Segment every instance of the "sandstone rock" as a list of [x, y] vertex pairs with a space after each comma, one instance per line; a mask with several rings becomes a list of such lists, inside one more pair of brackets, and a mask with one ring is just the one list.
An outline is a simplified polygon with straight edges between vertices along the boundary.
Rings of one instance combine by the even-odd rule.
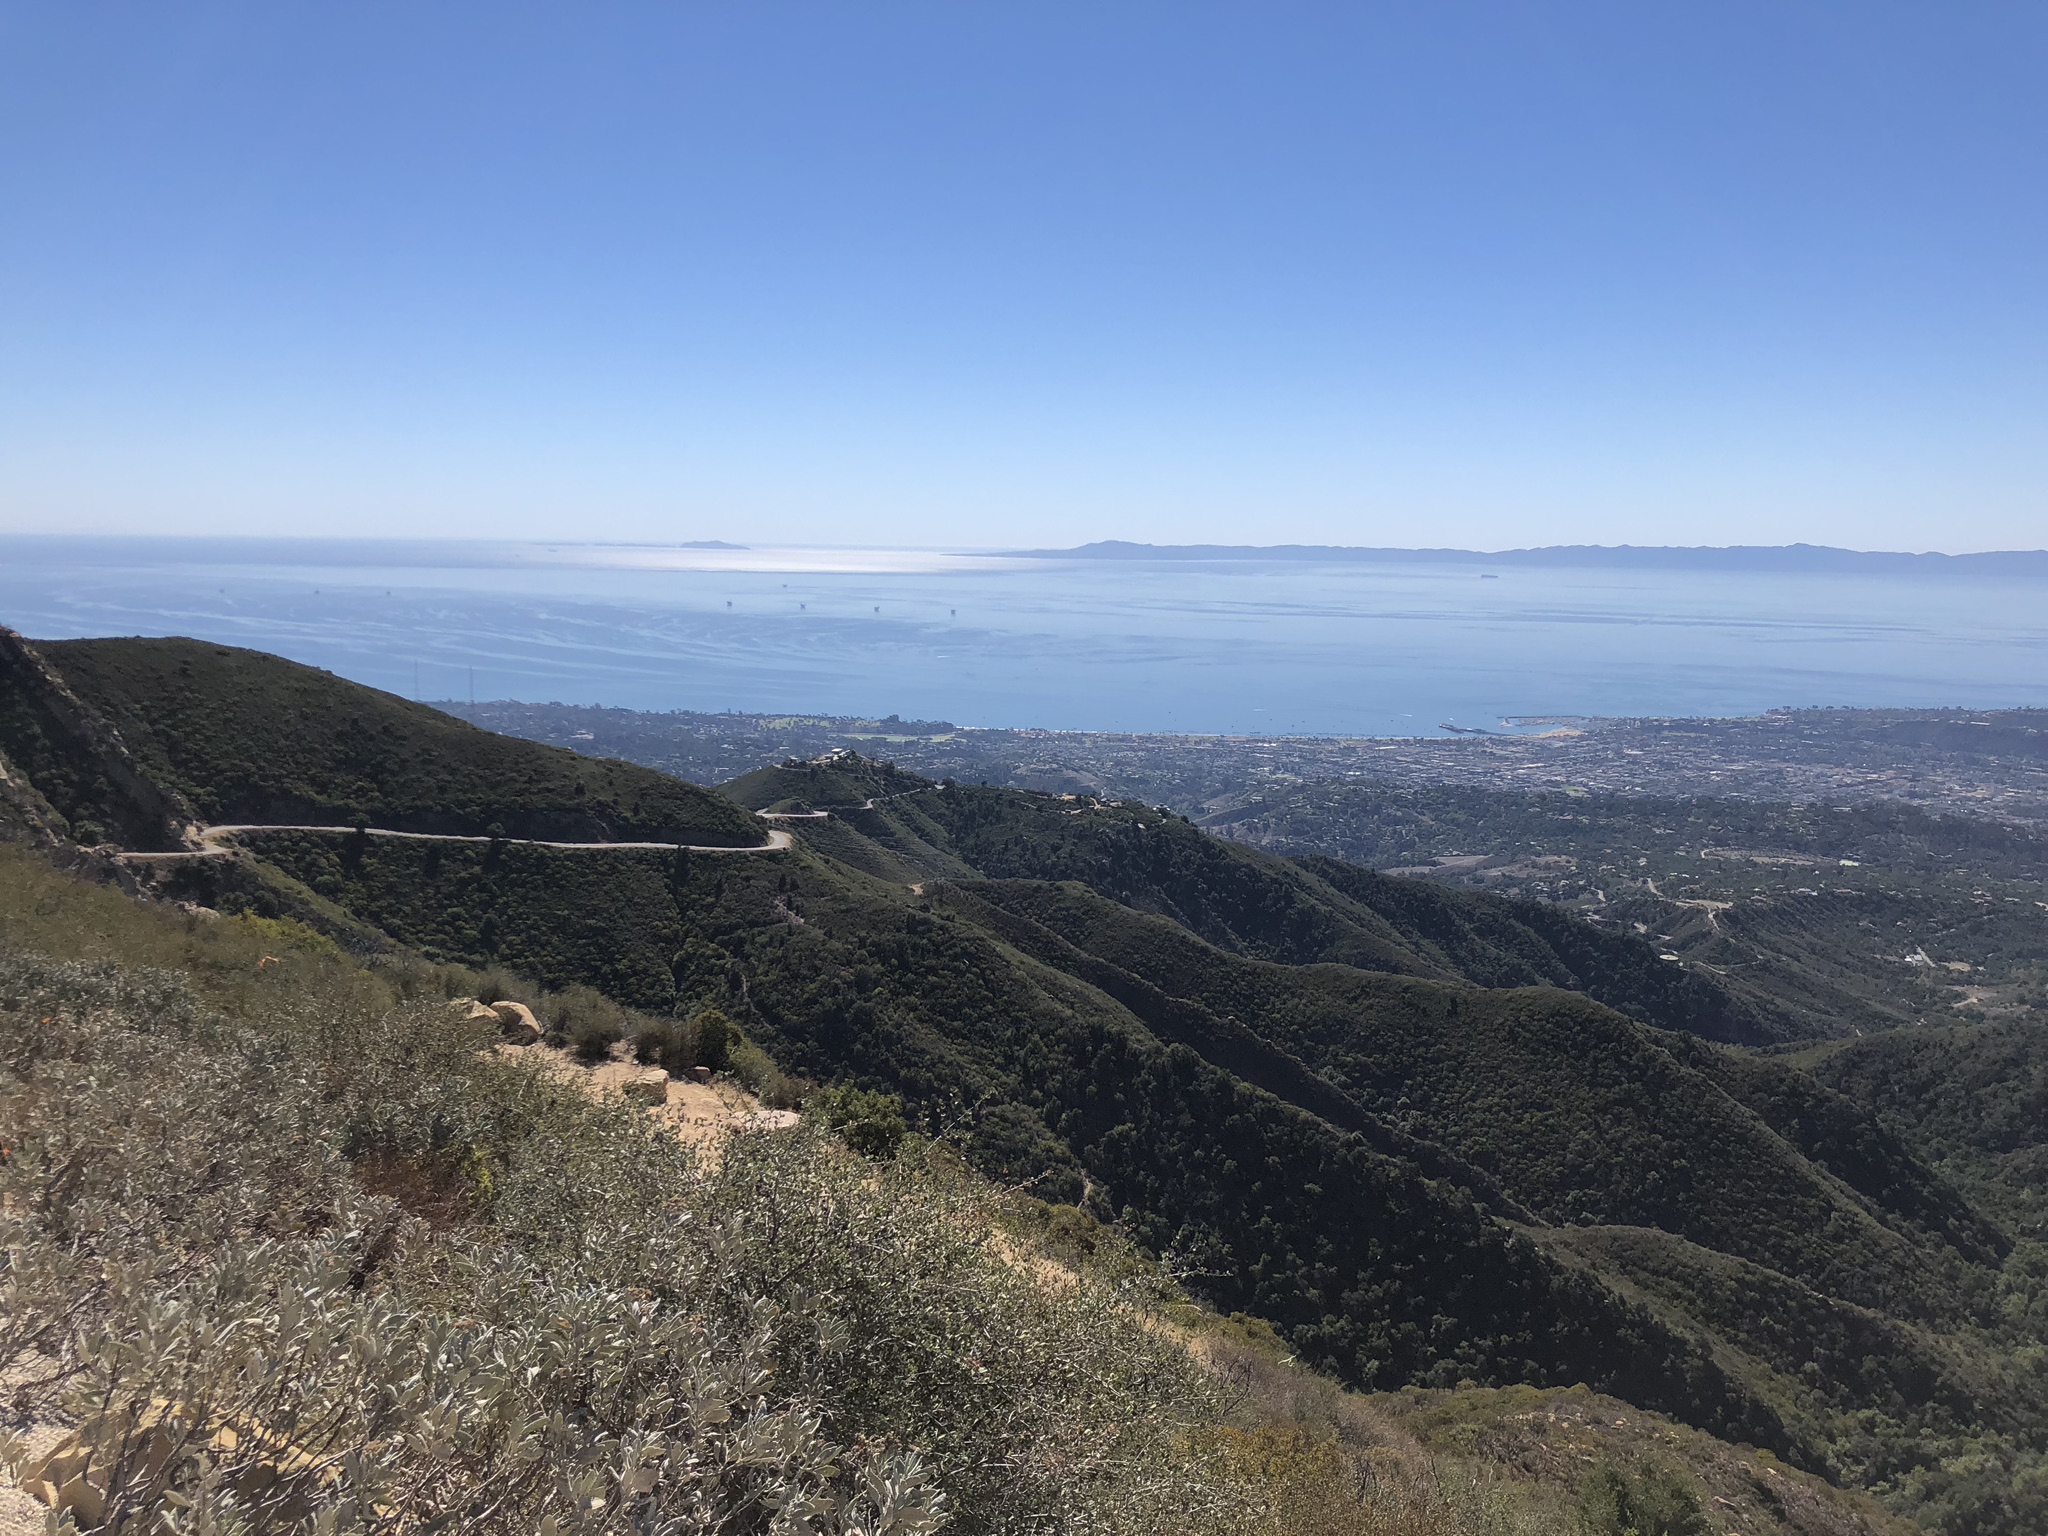
[[[283, 1523], [295, 1524], [312, 1519], [316, 1494], [338, 1480], [339, 1468], [258, 1422], [234, 1416], [208, 1421], [188, 1404], [158, 1396], [138, 1412], [131, 1404], [94, 1417], [21, 1469], [20, 1489], [77, 1525], [98, 1525], [107, 1513], [109, 1485], [119, 1480], [156, 1478], [173, 1460], [200, 1451], [227, 1468], [227, 1486], [245, 1497], [267, 1497], [270, 1510]], [[119, 1460], [110, 1464], [98, 1453], [110, 1446], [119, 1447]]]
[[490, 1005], [489, 1011], [498, 1021], [504, 1038], [511, 1043], [525, 1045], [541, 1039], [542, 1031], [537, 1020], [528, 1005], [515, 1001], [505, 1000]]

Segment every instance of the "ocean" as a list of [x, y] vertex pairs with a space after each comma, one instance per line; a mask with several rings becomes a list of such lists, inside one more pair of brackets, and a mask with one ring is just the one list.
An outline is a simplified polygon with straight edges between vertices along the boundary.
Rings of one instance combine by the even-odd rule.
[[982, 726], [1224, 734], [1415, 735], [1553, 715], [1740, 715], [1782, 705], [2048, 706], [2048, 582], [1888, 575], [1355, 564], [1039, 559], [932, 550], [731, 548], [385, 541], [101, 539], [0, 537], [0, 621], [34, 638], [176, 634], [265, 649], [407, 697], [599, 703], [633, 708], [903, 716]]

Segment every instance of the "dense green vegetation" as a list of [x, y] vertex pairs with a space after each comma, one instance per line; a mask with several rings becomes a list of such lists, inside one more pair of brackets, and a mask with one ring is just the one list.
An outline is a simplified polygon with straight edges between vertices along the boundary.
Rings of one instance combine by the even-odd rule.
[[989, 878], [1079, 881], [1119, 904], [1168, 917], [1218, 946], [1244, 955], [1294, 964], [1334, 962], [1394, 973], [1469, 980], [1487, 986], [1550, 985], [1581, 990], [1644, 1021], [1734, 1041], [1768, 1039], [1766, 1022], [1709, 978], [1674, 970], [1638, 939], [1573, 922], [1543, 902], [1517, 902], [1380, 877], [1332, 859], [1278, 859], [1204, 834], [1179, 817], [1155, 809], [987, 788], [953, 787], [853, 819], [864, 832], [879, 836], [913, 834]]
[[[1696, 1052], [1587, 1001], [1548, 989], [1482, 990], [1390, 977], [1338, 966], [1284, 966], [1230, 957], [1160, 920], [1141, 917], [1074, 886], [1002, 881], [963, 887], [1110, 965], [1070, 968], [1114, 996], [1130, 997], [1129, 977], [1218, 1021], [1241, 1022], [1259, 1041], [1312, 1068], [1324, 1083], [1423, 1142], [1447, 1147], [1488, 1176], [1507, 1197], [1549, 1223], [1658, 1227], [1764, 1263], [1865, 1304], [1938, 1313], [1954, 1305], [1953, 1282], [1922, 1293], [1933, 1254], [1913, 1251], [1918, 1238], [1946, 1239], [1945, 1218], [1963, 1202], [1893, 1143], [1889, 1180], [1867, 1177], [1865, 1202], [1848, 1201], [1761, 1119], [1741, 1112], [1711, 1079], [1676, 1059]], [[1882, 1140], [1870, 1118], [1839, 1099], [1842, 1140]], [[1993, 1240], [1980, 1222], [1970, 1224], [1970, 1246], [1947, 1257], [1981, 1261]], [[1061, 952], [1014, 928], [1012, 939], [1055, 965]], [[1794, 1079], [1790, 1070], [1756, 1061], [1758, 1073]], [[1904, 1212], [1881, 1203], [1895, 1191], [1907, 1196]]]
[[134, 849], [173, 848], [191, 810], [178, 795], [140, 771], [118, 736], [19, 635], [0, 627], [0, 830], [46, 842], [66, 838], [91, 846], [112, 839]]
[[[2024, 1460], [2038, 1428], [2038, 1395], [2000, 1366], [1999, 1233], [1868, 1115], [1783, 1063], [1655, 1034], [1558, 989], [1491, 991], [1330, 965], [1295, 967], [1234, 955], [1072, 884], [955, 881], [915, 898], [809, 854], [748, 862], [702, 859], [683, 883], [660, 856], [503, 850], [547, 865], [493, 887], [480, 849], [448, 849], [431, 877], [421, 848], [373, 844], [355, 877], [342, 864], [346, 838], [279, 840], [272, 854], [414, 941], [480, 931], [481, 912], [498, 914], [502, 962], [572, 974], [564, 901], [589, 913], [593, 964], [645, 954], [643, 1005], [728, 1007], [793, 1070], [898, 1094], [928, 1129], [952, 1127], [988, 1171], [1119, 1216], [1133, 1236], [1200, 1273], [1194, 1284], [1221, 1306], [1273, 1318], [1299, 1350], [1359, 1382], [1581, 1379], [1931, 1505], [1948, 1496], [1940, 1464], [1963, 1452]], [[1671, 1232], [1705, 1260], [1659, 1288], [1628, 1245], [1546, 1245], [1565, 1269], [1549, 1269], [1482, 1210], [1445, 1200], [1426, 1179], [1447, 1180], [1504, 1215], [1521, 1209], [1582, 1232]], [[1787, 1297], [1808, 1298], [1797, 1318], [1871, 1318], [1879, 1334], [1851, 1333], [1818, 1363], [1797, 1329], [1747, 1327]], [[1352, 1277], [1401, 1276], [1366, 1290]]]
[[[240, 856], [155, 866], [152, 890], [210, 909], [297, 918], [352, 949], [518, 977], [540, 995], [594, 998], [562, 1032], [598, 1054], [623, 1038], [656, 1064], [701, 1060], [711, 1017], [723, 1051], [791, 1102], [823, 1084], [816, 1116], [873, 1155], [936, 1139], [984, 1174], [1064, 1208], [1062, 1243], [1100, 1222], [1183, 1277], [1190, 1295], [1273, 1330], [1290, 1351], [1357, 1388], [1586, 1385], [1883, 1494], [1942, 1532], [2016, 1536], [2030, 1528], [2048, 1428], [2048, 1268], [2024, 1226], [2041, 1088], [2028, 1034], [1956, 1038], [1937, 1058], [1882, 1055], [1876, 1038], [1814, 1060], [1738, 1048], [1783, 1038], [1807, 1003], [1660, 958], [1661, 936], [1614, 919], [1596, 928], [1551, 905], [1385, 877], [1322, 855], [1287, 858], [1225, 841], [1152, 807], [922, 781], [851, 757], [764, 771], [743, 793], [786, 810], [833, 805], [787, 852], [746, 855], [373, 838], [353, 830], [267, 833]], [[215, 789], [205, 777], [252, 742], [232, 701], [210, 726], [207, 689], [238, 694], [227, 664], [164, 683], [174, 727], [154, 725], [144, 693], [119, 695], [134, 762], [204, 808], [295, 780], [268, 762]], [[504, 763], [458, 726], [442, 783], [432, 721], [392, 727], [406, 755], [348, 754], [339, 732], [292, 770], [337, 800], [344, 768], [398, 816], [471, 805]], [[270, 695], [338, 721], [416, 708], [270, 661]], [[588, 764], [519, 778], [531, 818], [576, 817]], [[757, 841], [759, 822], [729, 803], [720, 811]], [[149, 644], [150, 666], [174, 668], [178, 651]]]
[[1948, 1172], [2013, 1233], [2037, 1241], [2048, 1240], [2048, 1026], [2017, 1020], [1897, 1032], [1817, 1050], [1798, 1060], [1818, 1079], [1876, 1115], [1927, 1158]]
[[[1598, 1290], [1553, 1269], [1454, 1191], [1434, 1188], [1414, 1168], [1153, 1031], [1099, 989], [1038, 962], [946, 906], [849, 876], [814, 856], [746, 861], [363, 841], [351, 868], [348, 836], [267, 838], [266, 855], [431, 956], [505, 963], [547, 980], [596, 979], [643, 1008], [720, 1006], [794, 1071], [897, 1093], [931, 1130], [964, 1117], [968, 1150], [993, 1173], [1071, 1198], [1096, 1185], [1093, 1200], [1156, 1251], [1180, 1250], [1220, 1305], [1280, 1321], [1301, 1347], [1356, 1381], [1597, 1378], [1654, 1405], [1697, 1404], [1713, 1424], [1761, 1441], [1783, 1441], [1769, 1420], [1754, 1421], [1693, 1350]], [[1379, 1253], [1413, 1277], [1404, 1287], [1360, 1287]]]
[[73, 689], [118, 729], [130, 753], [160, 784], [181, 794], [205, 822], [349, 824], [357, 819], [396, 830], [482, 834], [496, 827], [508, 836], [574, 840], [641, 839], [742, 847], [762, 840], [758, 823], [720, 797], [635, 765], [581, 758], [565, 750], [493, 735], [436, 711], [272, 656], [184, 639], [59, 641], [38, 647]]

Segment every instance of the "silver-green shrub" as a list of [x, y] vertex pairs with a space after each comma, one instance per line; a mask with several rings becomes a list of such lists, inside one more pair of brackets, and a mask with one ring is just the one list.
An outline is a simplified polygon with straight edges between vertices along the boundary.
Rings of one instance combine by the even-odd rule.
[[488, 1051], [489, 1036], [430, 1004], [386, 1011], [284, 993], [262, 1019], [211, 1017], [176, 976], [0, 957], [0, 1372], [13, 1384], [12, 1413], [70, 1427], [76, 1443], [50, 1467], [80, 1528], [197, 1533], [408, 1531], [539, 1533], [1136, 1533], [1238, 1529], [1244, 1513], [1203, 1472], [1186, 1432], [1215, 1413], [1203, 1375], [1110, 1289], [1039, 1261], [995, 1236], [994, 1192], [935, 1156], [912, 1152], [879, 1166], [814, 1130], [739, 1135], [707, 1163], [632, 1108], [594, 1103]]

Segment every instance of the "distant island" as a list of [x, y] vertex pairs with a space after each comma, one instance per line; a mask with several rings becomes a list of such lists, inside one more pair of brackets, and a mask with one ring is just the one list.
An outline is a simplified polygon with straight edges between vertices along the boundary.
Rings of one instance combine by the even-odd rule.
[[1504, 567], [1646, 569], [1754, 572], [2048, 577], [2048, 550], [2005, 551], [1962, 554], [1861, 551], [1814, 545], [1690, 547], [1566, 545], [1499, 551], [1299, 545], [1157, 545], [1106, 539], [1072, 548], [1006, 551], [1011, 556], [1079, 560], [1348, 563], [1363, 564], [1456, 564]]

